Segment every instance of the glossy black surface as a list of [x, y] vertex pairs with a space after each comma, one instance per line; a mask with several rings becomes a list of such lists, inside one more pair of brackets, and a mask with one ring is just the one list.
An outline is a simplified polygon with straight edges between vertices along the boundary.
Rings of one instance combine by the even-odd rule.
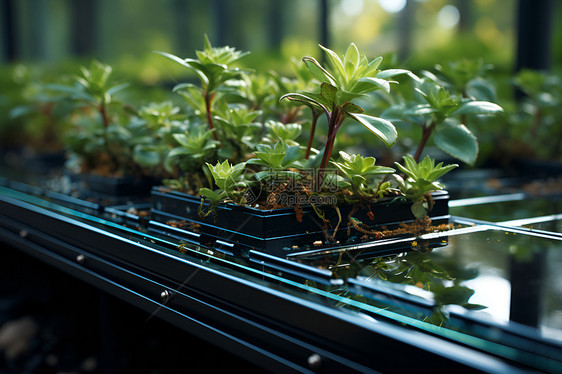
[[[496, 188], [491, 196], [478, 190], [472, 195], [463, 183], [462, 191], [450, 189], [451, 196], [458, 197], [450, 202], [453, 230], [408, 239], [401, 254], [369, 253], [358, 246], [352, 249], [299, 254], [285, 259], [270, 257], [257, 251], [251, 251], [244, 256], [231, 256], [227, 250], [203, 246], [148, 230], [148, 216], [138, 213], [147, 209], [146, 202], [133, 201], [116, 206], [90, 199], [83, 204], [79, 192], [67, 188], [64, 195], [77, 197], [66, 201], [52, 191], [61, 192], [64, 178], [55, 183], [50, 178], [19, 184], [12, 179], [1, 180], [0, 195], [9, 206], [23, 205], [22, 218], [34, 216], [23, 213], [34, 209], [43, 214], [53, 214], [53, 226], [64, 217], [68, 218], [68, 229], [80, 222], [131, 243], [123, 246], [109, 257], [103, 245], [93, 251], [115, 265], [130, 267], [132, 261], [143, 267], [145, 274], [159, 274], [180, 284], [198, 286], [186, 269], [182, 276], [182, 264], [193, 264], [207, 271], [280, 293], [286, 298], [295, 298], [335, 314], [343, 312], [363, 321], [366, 327], [376, 330], [381, 322], [441, 339], [523, 366], [551, 372], [562, 371], [562, 280], [559, 270], [562, 264], [561, 204], [556, 196], [532, 196], [517, 188], [512, 178], [504, 184], [510, 188]], [[485, 174], [479, 184], [471, 176], [472, 184], [500, 186], [497, 177], [490, 183]], [[290, 310], [284, 310], [289, 321], [299, 317]], [[241, 305], [250, 305], [257, 300], [240, 300]], [[64, 240], [71, 240], [74, 234], [69, 231]], [[265, 314], [271, 305], [261, 304]], [[79, 242], [79, 232], [73, 240]]]

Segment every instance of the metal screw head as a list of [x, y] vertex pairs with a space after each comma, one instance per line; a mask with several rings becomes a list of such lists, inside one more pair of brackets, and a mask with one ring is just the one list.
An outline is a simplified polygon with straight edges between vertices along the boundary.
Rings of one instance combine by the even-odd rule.
[[79, 254], [76, 258], [76, 260], [79, 264], [83, 264], [85, 261], [85, 256], [83, 254]]
[[321, 364], [321, 362], [322, 360], [320, 355], [316, 353], [314, 353], [308, 357], [307, 362], [310, 368], [314, 370], [319, 369]]
[[168, 290], [165, 290], [161, 292], [160, 297], [161, 301], [165, 303], [166, 302], [170, 300], [171, 294]]

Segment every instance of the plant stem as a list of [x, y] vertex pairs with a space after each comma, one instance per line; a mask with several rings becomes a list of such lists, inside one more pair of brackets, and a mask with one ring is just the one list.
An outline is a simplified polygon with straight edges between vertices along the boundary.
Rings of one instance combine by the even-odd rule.
[[[214, 128], [212, 116], [211, 105], [214, 98], [214, 93], [208, 94], [210, 93], [205, 93], [205, 98], [206, 112], [209, 129], [213, 130]], [[215, 131], [213, 131], [213, 136], [214, 140], [218, 140], [218, 137]]]
[[322, 112], [317, 112], [314, 110], [312, 110], [312, 122], [310, 134], [305, 155], [305, 159], [308, 160], [310, 155], [313, 139], [315, 132], [317, 121], [321, 113]]
[[104, 146], [105, 150], [111, 161], [112, 165], [112, 171], [116, 171], [118, 168], [118, 164], [117, 157], [113, 153], [110, 148], [108, 135], [109, 119], [106, 106], [105, 101], [102, 101], [99, 106], [98, 110], [101, 116], [103, 127], [103, 136]]
[[325, 147], [324, 152], [318, 172], [315, 183], [315, 188], [318, 192], [322, 184], [324, 178], [325, 170], [329, 162], [332, 153], [336, 135], [338, 130], [342, 123], [345, 117], [337, 106], [333, 107], [332, 114], [329, 119], [327, 139]]
[[288, 112], [281, 115], [281, 119], [279, 120], [284, 124], [291, 123], [295, 122], [295, 118], [296, 118], [300, 110], [300, 107], [293, 107], [295, 108], [291, 108]]
[[432, 133], [435, 127], [435, 122], [433, 122], [428, 126], [424, 125], [422, 128], [422, 137], [419, 144], [415, 154], [413, 158], [418, 163], [422, 152]]
[[339, 108], [336, 105], [333, 110], [330, 118], [328, 130], [327, 139], [323, 156], [320, 166], [320, 169], [325, 169], [330, 159], [333, 148], [334, 143], [336, 134], [339, 127], [343, 121], [343, 117], [341, 116]]
[[542, 109], [538, 108], [535, 114], [533, 119], [533, 123], [531, 129], [531, 136], [533, 140], [535, 140], [537, 136], [538, 130], [539, 130], [542, 119]]

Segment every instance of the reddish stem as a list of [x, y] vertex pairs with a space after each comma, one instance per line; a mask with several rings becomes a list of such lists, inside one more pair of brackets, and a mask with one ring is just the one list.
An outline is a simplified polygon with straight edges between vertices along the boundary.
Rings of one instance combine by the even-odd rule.
[[324, 177], [324, 172], [330, 160], [334, 145], [335, 141], [335, 137], [345, 117], [336, 105], [333, 109], [332, 114], [329, 120], [328, 134], [323, 156], [318, 172], [316, 183], [316, 189], [319, 190], [322, 184]]
[[418, 163], [422, 152], [432, 133], [435, 127], [435, 123], [433, 122], [428, 126], [424, 125], [422, 128], [422, 137], [419, 144], [415, 154], [413, 158]]
[[322, 112], [317, 112], [313, 110], [312, 111], [312, 122], [310, 134], [305, 155], [305, 159], [308, 160], [310, 155], [313, 139], [315, 132], [317, 121], [321, 113]]
[[[209, 129], [213, 130], [214, 128], [212, 116], [211, 105], [215, 95], [214, 93], [210, 94], [206, 93], [205, 96], [206, 112]], [[217, 131], [213, 131], [213, 136], [214, 140], [218, 140], [218, 138], [216, 132]]]
[[286, 113], [281, 116], [281, 122], [284, 124], [291, 123], [295, 122], [295, 118], [296, 118], [300, 110], [300, 107], [296, 107], [292, 108]]

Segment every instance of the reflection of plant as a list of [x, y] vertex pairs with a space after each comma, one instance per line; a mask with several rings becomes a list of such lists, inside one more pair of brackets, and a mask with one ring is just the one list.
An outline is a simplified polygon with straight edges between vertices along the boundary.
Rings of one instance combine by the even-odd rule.
[[390, 147], [395, 143], [397, 136], [396, 128], [387, 120], [365, 114], [364, 110], [351, 101], [372, 92], [380, 89], [390, 92], [390, 82], [386, 79], [409, 71], [398, 69], [381, 71], [377, 69], [382, 60], [382, 56], [370, 62], [365, 56], [361, 56], [355, 44], [351, 43], [342, 59], [334, 52], [328, 48], [322, 47], [329, 57], [332, 64], [332, 72], [328, 71], [323, 67], [312, 57], [304, 57], [303, 59], [310, 73], [321, 82], [319, 92], [315, 93], [306, 92], [285, 94], [282, 98], [304, 104], [313, 108], [313, 113], [324, 112], [328, 120], [328, 136], [320, 166], [321, 170], [326, 168], [330, 160], [337, 132], [345, 119], [350, 118], [360, 123]]
[[403, 156], [404, 164], [395, 163], [397, 168], [406, 175], [406, 180], [397, 175], [395, 177], [399, 187], [403, 194], [413, 202], [411, 209], [415, 217], [421, 220], [432, 207], [431, 192], [441, 190], [445, 187], [436, 180], [454, 168], [458, 167], [457, 163], [445, 166], [441, 163], [435, 165], [435, 161], [428, 156], [418, 163], [410, 156]]
[[469, 303], [470, 297], [474, 294], [474, 290], [462, 285], [461, 281], [476, 277], [476, 273], [453, 269], [451, 273], [436, 262], [437, 258], [428, 256], [428, 254], [418, 249], [389, 258], [377, 258], [372, 261], [369, 266], [363, 269], [373, 276], [377, 276], [394, 283], [409, 284], [431, 292], [435, 303], [432, 314], [425, 317], [425, 321], [435, 324], [440, 325], [449, 319], [444, 306], [449, 305], [458, 305], [471, 310], [481, 309], [485, 306]]

